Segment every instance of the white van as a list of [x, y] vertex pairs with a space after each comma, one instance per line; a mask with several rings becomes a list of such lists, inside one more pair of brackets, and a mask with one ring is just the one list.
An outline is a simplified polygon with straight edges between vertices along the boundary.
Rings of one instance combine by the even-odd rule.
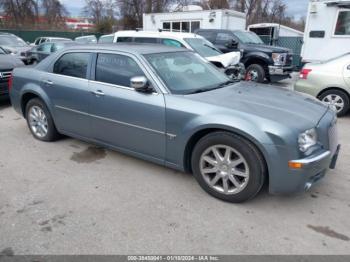
[[350, 52], [350, 0], [311, 0], [309, 4], [308, 13], [304, 37], [304, 43], [301, 54], [303, 63], [312, 62], [321, 62], [341, 55]]
[[196, 52], [211, 62], [215, 63], [216, 62], [221, 63], [225, 68], [231, 65], [234, 65], [239, 63], [241, 55], [240, 52], [232, 52], [224, 54], [219, 50], [210, 42], [201, 36], [196, 34], [190, 33], [171, 32], [161, 31], [139, 31], [120, 31], [115, 33], [114, 36], [113, 43], [119, 43], [132, 42], [137, 43], [160, 44], [164, 44], [164, 45], [187, 48]]

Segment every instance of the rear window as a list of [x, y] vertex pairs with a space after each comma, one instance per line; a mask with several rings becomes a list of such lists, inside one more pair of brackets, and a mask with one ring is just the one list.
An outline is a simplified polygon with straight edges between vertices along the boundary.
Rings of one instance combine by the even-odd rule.
[[90, 57], [90, 53], [67, 53], [62, 56], [58, 59], [54, 65], [53, 73], [68, 76], [80, 78], [86, 78], [87, 76], [87, 70], [89, 62]]
[[117, 42], [132, 42], [132, 37], [118, 37], [117, 40]]
[[158, 43], [158, 39], [156, 38], [140, 37], [135, 37], [134, 40], [134, 42], [139, 43], [150, 43], [154, 44]]

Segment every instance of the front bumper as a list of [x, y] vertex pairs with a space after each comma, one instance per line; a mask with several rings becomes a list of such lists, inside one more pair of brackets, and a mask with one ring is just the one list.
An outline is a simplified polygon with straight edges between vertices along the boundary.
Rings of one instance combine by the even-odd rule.
[[336, 150], [332, 152], [328, 150], [311, 156], [303, 159], [289, 161], [292, 163], [298, 163], [302, 164], [302, 168], [298, 169], [290, 169], [290, 172], [292, 175], [300, 178], [296, 186], [296, 191], [301, 191], [310, 189], [314, 184], [324, 177], [329, 169], [335, 169], [336, 164], [340, 150], [340, 145], [337, 145]]
[[8, 95], [8, 81], [0, 81], [0, 96], [7, 95]]
[[293, 72], [294, 68], [293, 66], [268, 66], [269, 74], [271, 81], [277, 81], [282, 80], [288, 78], [290, 78], [290, 74]]

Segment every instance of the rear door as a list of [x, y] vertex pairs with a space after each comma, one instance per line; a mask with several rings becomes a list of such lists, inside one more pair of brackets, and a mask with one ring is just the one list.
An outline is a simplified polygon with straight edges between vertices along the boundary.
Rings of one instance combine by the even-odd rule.
[[163, 94], [159, 92], [149, 93], [145, 93], [137, 92], [130, 87], [130, 79], [135, 76], [146, 76], [149, 80], [150, 85], [155, 86], [152, 82], [151, 77], [136, 57], [120, 53], [99, 53], [96, 57], [95, 69], [92, 77], [94, 80], [89, 82], [90, 88], [96, 93], [92, 100], [90, 110], [93, 135], [95, 139], [107, 144], [158, 160], [163, 161], [165, 153], [165, 104]]
[[92, 55], [88, 52], [68, 52], [59, 57], [52, 66], [52, 72], [44, 74], [41, 80], [43, 86], [53, 105], [55, 123], [58, 129], [62, 130], [66, 133], [83, 137], [89, 138], [91, 134], [90, 120], [88, 115], [89, 109], [89, 104], [92, 94], [89, 89], [87, 77], [91, 66], [91, 61]]

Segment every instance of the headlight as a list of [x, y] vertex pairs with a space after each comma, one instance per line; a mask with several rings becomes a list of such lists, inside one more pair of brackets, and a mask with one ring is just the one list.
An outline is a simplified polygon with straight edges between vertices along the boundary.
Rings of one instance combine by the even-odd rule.
[[274, 61], [274, 65], [283, 65], [285, 63], [286, 55], [285, 53], [272, 53], [272, 60]]
[[315, 128], [311, 128], [313, 129], [307, 130], [299, 135], [298, 139], [299, 149], [301, 152], [305, 152], [313, 146], [317, 144], [317, 133]]

